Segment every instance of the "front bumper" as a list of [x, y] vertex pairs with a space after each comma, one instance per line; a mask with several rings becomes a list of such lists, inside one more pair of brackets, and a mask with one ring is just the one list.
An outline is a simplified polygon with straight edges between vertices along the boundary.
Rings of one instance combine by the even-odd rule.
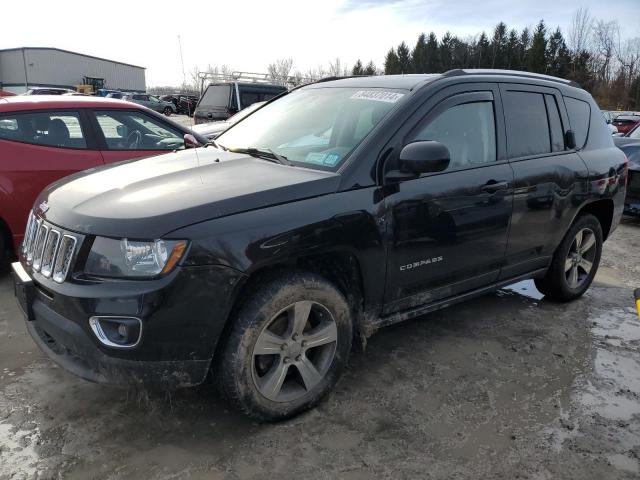
[[[197, 385], [205, 380], [219, 339], [231, 307], [231, 299], [243, 275], [231, 268], [219, 266], [181, 267], [165, 278], [146, 281], [112, 281], [54, 284], [35, 272], [28, 272], [28, 281], [32, 281], [30, 293], [20, 300], [21, 306], [30, 317], [26, 322], [28, 330], [37, 345], [56, 363], [70, 372], [90, 381], [116, 385], [144, 384], [172, 388]], [[121, 316], [128, 315], [140, 318], [144, 326], [139, 343], [132, 349], [122, 349], [105, 346], [98, 339], [89, 325], [89, 318], [95, 315], [104, 316], [112, 315]], [[26, 290], [17, 286], [21, 280], [15, 279], [17, 295]], [[18, 274], [14, 265], [14, 278]]]

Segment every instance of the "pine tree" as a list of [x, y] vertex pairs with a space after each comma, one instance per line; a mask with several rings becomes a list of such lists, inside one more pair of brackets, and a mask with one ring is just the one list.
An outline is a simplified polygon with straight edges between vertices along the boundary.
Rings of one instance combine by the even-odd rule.
[[412, 60], [414, 68], [415, 73], [426, 73], [428, 68], [427, 61], [427, 48], [426, 35], [423, 33], [421, 33], [414, 48], [412, 52]]
[[437, 73], [442, 71], [441, 64], [439, 60], [439, 46], [437, 38], [434, 32], [431, 32], [428, 37], [426, 45], [426, 68], [425, 73]]
[[546, 53], [547, 44], [546, 33], [546, 27], [542, 19], [537, 26], [532, 37], [531, 46], [528, 57], [527, 67], [528, 71], [536, 73], [545, 73], [547, 68]]
[[443, 71], [451, 70], [453, 61], [453, 38], [449, 32], [446, 33], [440, 42], [439, 55], [440, 60]]
[[504, 68], [514, 70], [520, 70], [521, 68], [519, 52], [519, 40], [517, 31], [515, 29], [511, 29], [507, 42], [505, 56], [506, 60], [506, 64]]
[[365, 73], [364, 72], [361, 60], [359, 58], [352, 69], [352, 75], [362, 75]]
[[476, 68], [491, 68], [490, 46], [486, 33], [482, 32], [478, 40], [476, 48]]
[[398, 46], [397, 51], [398, 62], [400, 69], [400, 73], [405, 74], [414, 73], [414, 68], [412, 62], [409, 48], [404, 41]]
[[504, 22], [500, 22], [495, 28], [491, 44], [491, 53], [492, 57], [491, 62], [491, 68], [503, 69], [507, 63], [506, 57], [507, 35], [507, 27]]
[[528, 60], [531, 40], [531, 36], [530, 32], [528, 28], [524, 28], [520, 36], [520, 40], [518, 48], [520, 70], [526, 70], [528, 64]]
[[546, 58], [547, 56], [547, 72], [548, 74], [565, 78], [567, 77], [570, 71], [570, 65], [571, 61], [570, 54], [562, 34], [558, 27], [550, 37], [547, 43]]
[[385, 58], [384, 67], [384, 71], [385, 75], [389, 75], [401, 73], [401, 71], [398, 57], [394, 48], [391, 48], [387, 54]]
[[378, 74], [377, 69], [373, 61], [370, 61], [367, 65], [364, 70], [364, 75], [373, 76]]

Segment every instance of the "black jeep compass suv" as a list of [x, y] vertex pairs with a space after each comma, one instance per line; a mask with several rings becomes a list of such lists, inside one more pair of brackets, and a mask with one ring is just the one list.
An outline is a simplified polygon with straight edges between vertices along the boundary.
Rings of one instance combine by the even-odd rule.
[[617, 225], [623, 212], [627, 169], [625, 155], [616, 147], [592, 97], [576, 85], [561, 79], [518, 72], [457, 70], [443, 74], [347, 78], [304, 86], [275, 99], [230, 128], [209, 146], [91, 170], [64, 179], [48, 187], [34, 204], [19, 262], [13, 265], [16, 292], [35, 343], [62, 367], [89, 380], [108, 383], [157, 383], [173, 386], [199, 385], [211, 373], [229, 403], [260, 420], [284, 419], [313, 406], [335, 385], [347, 361], [354, 337], [366, 337], [378, 329], [527, 278], [532, 278], [548, 298], [567, 302], [582, 295], [592, 282], [600, 260], [603, 242]]

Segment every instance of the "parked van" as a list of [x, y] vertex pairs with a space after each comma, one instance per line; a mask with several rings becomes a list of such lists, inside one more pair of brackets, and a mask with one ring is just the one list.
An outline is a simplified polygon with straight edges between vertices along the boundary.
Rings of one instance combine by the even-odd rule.
[[198, 124], [216, 121], [224, 121], [239, 111], [257, 102], [267, 101], [288, 90], [285, 86], [265, 83], [251, 83], [231, 81], [211, 83], [207, 88], [197, 104], [194, 114], [195, 123]]

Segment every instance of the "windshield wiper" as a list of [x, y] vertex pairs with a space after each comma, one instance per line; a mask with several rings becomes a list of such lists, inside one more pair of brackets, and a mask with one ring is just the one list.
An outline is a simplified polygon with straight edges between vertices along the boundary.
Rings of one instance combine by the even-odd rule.
[[292, 166], [291, 162], [284, 156], [278, 154], [269, 148], [260, 148], [250, 147], [248, 148], [229, 148], [228, 151], [235, 153], [240, 153], [247, 154], [254, 157], [263, 159], [284, 165]]

